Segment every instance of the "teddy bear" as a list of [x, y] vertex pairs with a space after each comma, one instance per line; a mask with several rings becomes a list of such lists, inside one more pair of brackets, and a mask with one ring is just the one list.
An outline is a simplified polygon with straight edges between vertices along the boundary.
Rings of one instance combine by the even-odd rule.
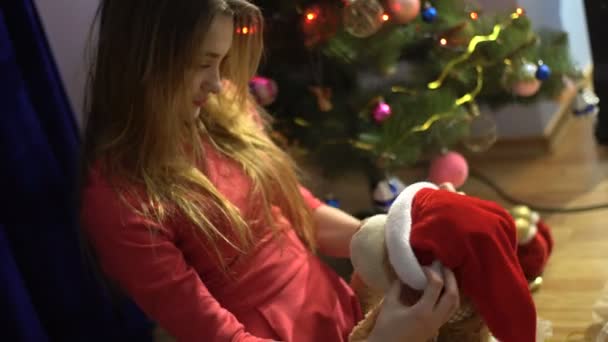
[[351, 261], [355, 270], [350, 283], [360, 300], [365, 317], [351, 332], [350, 341], [365, 341], [372, 330], [379, 312], [384, 294], [395, 279], [399, 279], [404, 285], [401, 296], [406, 305], [414, 305], [426, 285], [426, 279], [422, 267], [438, 262], [454, 272], [461, 294], [461, 305], [458, 311], [440, 330], [434, 341], [487, 342], [493, 339], [502, 342], [537, 342], [537, 320], [535, 307], [528, 286], [528, 281], [519, 261], [517, 228], [513, 216], [498, 204], [442, 189], [428, 182], [410, 184], [400, 193], [390, 207], [387, 214], [376, 215], [366, 219], [351, 241]]

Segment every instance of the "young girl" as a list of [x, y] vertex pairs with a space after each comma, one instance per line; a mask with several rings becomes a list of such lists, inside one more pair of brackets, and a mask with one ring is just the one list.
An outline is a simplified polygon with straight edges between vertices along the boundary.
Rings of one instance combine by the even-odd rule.
[[[99, 9], [99, 38], [90, 80], [88, 118], [85, 138], [81, 216], [87, 237], [92, 244], [105, 274], [138, 304], [146, 314], [180, 341], [345, 341], [362, 314], [352, 289], [314, 255], [316, 250], [335, 257], [349, 257], [349, 241], [361, 222], [334, 208], [326, 206], [299, 184], [292, 160], [269, 139], [264, 130], [264, 118], [248, 94], [247, 84], [257, 68], [262, 48], [262, 17], [258, 8], [244, 0], [104, 0]], [[457, 305], [457, 288], [449, 270], [442, 275], [429, 271], [430, 285], [418, 305], [408, 308], [399, 303], [399, 283], [387, 300], [372, 338], [389, 341], [406, 336], [408, 341], [422, 341], [433, 335]], [[250, 28], [244, 35], [242, 27]]]

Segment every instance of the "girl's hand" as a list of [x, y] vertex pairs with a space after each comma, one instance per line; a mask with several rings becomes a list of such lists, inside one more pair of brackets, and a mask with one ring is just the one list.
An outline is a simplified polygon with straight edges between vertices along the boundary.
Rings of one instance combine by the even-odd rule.
[[424, 268], [428, 281], [428, 285], [419, 301], [411, 307], [405, 306], [400, 299], [402, 283], [398, 280], [394, 282], [384, 298], [375, 326], [368, 339], [369, 342], [391, 342], [395, 341], [426, 342], [436, 336], [441, 326], [449, 320], [459, 307], [459, 294], [454, 274], [449, 269], [443, 268], [439, 272], [430, 268]]

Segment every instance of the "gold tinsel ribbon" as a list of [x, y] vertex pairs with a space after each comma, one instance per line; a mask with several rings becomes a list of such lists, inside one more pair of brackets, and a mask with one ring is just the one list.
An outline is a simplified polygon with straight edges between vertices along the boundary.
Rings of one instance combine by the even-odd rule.
[[482, 42], [495, 41], [499, 35], [502, 30], [503, 26], [497, 23], [494, 27], [492, 34], [485, 36], [476, 36], [472, 38], [465, 53], [449, 62], [444, 69], [437, 80], [429, 83], [428, 88], [432, 90], [438, 89], [443, 83], [447, 77], [449, 73], [456, 65], [465, 61], [473, 54], [476, 49], [477, 45]]
[[[479, 65], [476, 66], [477, 76], [477, 83], [475, 89], [468, 93], [457, 99], [454, 103], [453, 110], [464, 104], [474, 101], [474, 100], [481, 90], [483, 86], [483, 68]], [[410, 131], [410, 133], [421, 132], [428, 130], [435, 123], [443, 119], [448, 118], [452, 116], [451, 111], [441, 113], [432, 115], [423, 124], [413, 127]]]
[[432, 125], [441, 120], [446, 119], [453, 117], [452, 111], [457, 108], [467, 103], [474, 101], [474, 100], [481, 90], [483, 86], [483, 70], [482, 66], [478, 65], [476, 66], [477, 78], [477, 83], [475, 88], [470, 92], [455, 100], [452, 110], [436, 114], [431, 115], [423, 124], [415, 126], [398, 140], [395, 145], [401, 144], [410, 135], [414, 133], [426, 131], [430, 129]]
[[452, 69], [458, 64], [468, 60], [475, 51], [477, 47], [480, 43], [487, 42], [496, 41], [502, 31], [514, 20], [519, 18], [520, 14], [516, 12], [513, 12], [510, 17], [511, 21], [507, 24], [496, 24], [493, 29], [492, 33], [488, 35], [483, 35], [474, 36], [469, 43], [466, 52], [450, 61], [443, 70], [438, 79], [428, 84], [428, 88], [432, 90], [438, 89], [443, 83]]

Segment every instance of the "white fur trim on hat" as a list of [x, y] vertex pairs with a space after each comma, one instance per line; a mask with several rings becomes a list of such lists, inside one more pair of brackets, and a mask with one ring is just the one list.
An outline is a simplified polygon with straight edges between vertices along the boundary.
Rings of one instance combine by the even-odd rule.
[[416, 290], [423, 290], [427, 284], [427, 280], [422, 268], [418, 261], [410, 244], [410, 237], [412, 225], [412, 206], [414, 198], [418, 191], [425, 188], [439, 189], [435, 184], [427, 182], [419, 182], [406, 187], [396, 199], [393, 203], [388, 213], [385, 229], [385, 238], [389, 260], [400, 280], [411, 287]]

